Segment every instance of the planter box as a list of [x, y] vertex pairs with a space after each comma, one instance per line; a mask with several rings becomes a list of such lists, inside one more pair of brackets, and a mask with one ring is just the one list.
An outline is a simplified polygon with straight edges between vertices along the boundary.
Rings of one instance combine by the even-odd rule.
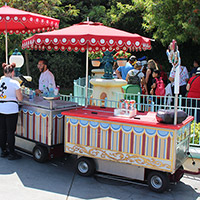
[[100, 63], [100, 59], [92, 59], [91, 62], [93, 67], [99, 67], [101, 62]]

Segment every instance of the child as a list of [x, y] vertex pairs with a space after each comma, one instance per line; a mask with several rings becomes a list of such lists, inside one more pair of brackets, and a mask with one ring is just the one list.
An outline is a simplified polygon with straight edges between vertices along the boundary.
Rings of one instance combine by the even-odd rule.
[[164, 96], [165, 94], [165, 87], [164, 83], [162, 79], [162, 77], [160, 77], [160, 71], [155, 69], [153, 72], [152, 77], [154, 78], [153, 80], [153, 84], [152, 84], [150, 93], [151, 95]]

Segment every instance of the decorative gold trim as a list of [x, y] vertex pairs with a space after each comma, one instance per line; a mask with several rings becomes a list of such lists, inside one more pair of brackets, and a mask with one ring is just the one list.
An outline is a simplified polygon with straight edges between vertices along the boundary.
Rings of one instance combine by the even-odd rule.
[[123, 163], [135, 165], [153, 169], [169, 171], [169, 173], [172, 169], [171, 170], [171, 165], [161, 162], [160, 159], [151, 158], [147, 158], [142, 156], [135, 155], [118, 152], [111, 152], [100, 149], [95, 148], [85, 147], [81, 145], [73, 145], [72, 147], [65, 145], [65, 148], [66, 152], [72, 153], [80, 155], [80, 154], [83, 155], [99, 159], [101, 159], [113, 161]]

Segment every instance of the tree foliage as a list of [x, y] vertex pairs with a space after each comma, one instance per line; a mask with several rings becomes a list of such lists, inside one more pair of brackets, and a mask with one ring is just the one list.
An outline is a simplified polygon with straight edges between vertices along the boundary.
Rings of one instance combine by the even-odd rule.
[[[149, 37], [153, 37], [157, 40], [152, 43], [152, 50], [144, 52], [133, 52], [137, 57], [141, 57], [145, 55], [156, 60], [167, 69], [171, 67], [165, 54], [166, 47], [172, 39], [177, 39], [181, 55], [181, 59], [186, 66], [191, 66], [194, 58], [198, 58], [200, 52], [199, 48], [200, 40], [200, 0], [89, 0], [85, 1], [77, 0], [7, 0], [9, 6], [20, 9], [60, 19], [60, 29], [87, 20], [87, 16], [92, 21], [101, 22], [105, 25], [127, 31], [133, 33], [137, 33], [143, 36]], [[85, 72], [85, 54], [81, 53], [54, 51], [48, 52], [21, 50], [21, 41], [33, 34], [21, 34], [17, 35], [13, 34], [8, 36], [9, 55], [13, 52], [16, 47], [22, 52], [22, 54], [28, 53], [29, 57], [30, 71], [32, 77], [35, 83], [38, 83], [39, 72], [36, 66], [39, 58], [43, 57], [48, 59], [52, 71], [55, 75], [57, 83], [63, 87], [71, 87], [73, 84], [73, 80], [84, 76]], [[5, 48], [4, 35], [0, 34], [0, 63], [5, 62]], [[21, 73], [26, 74], [26, 70], [24, 66]], [[0, 1], [0, 6], [4, 5], [5, 1]]]
[[143, 13], [143, 26], [147, 32], [148, 31], [153, 32], [153, 37], [156, 39], [161, 41], [165, 45], [169, 43], [172, 39], [176, 39], [179, 44], [192, 40], [195, 43], [200, 44], [200, 0], [164, 0], [166, 1], [160, 0], [138, 0], [134, 2], [134, 7], [137, 11], [138, 7]]

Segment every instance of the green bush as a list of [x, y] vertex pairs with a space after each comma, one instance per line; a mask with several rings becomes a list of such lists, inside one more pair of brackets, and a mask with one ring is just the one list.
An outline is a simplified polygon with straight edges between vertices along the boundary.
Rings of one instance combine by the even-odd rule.
[[193, 122], [191, 126], [191, 130], [190, 143], [197, 144], [199, 144], [200, 130], [200, 123], [196, 124], [198, 123]]

